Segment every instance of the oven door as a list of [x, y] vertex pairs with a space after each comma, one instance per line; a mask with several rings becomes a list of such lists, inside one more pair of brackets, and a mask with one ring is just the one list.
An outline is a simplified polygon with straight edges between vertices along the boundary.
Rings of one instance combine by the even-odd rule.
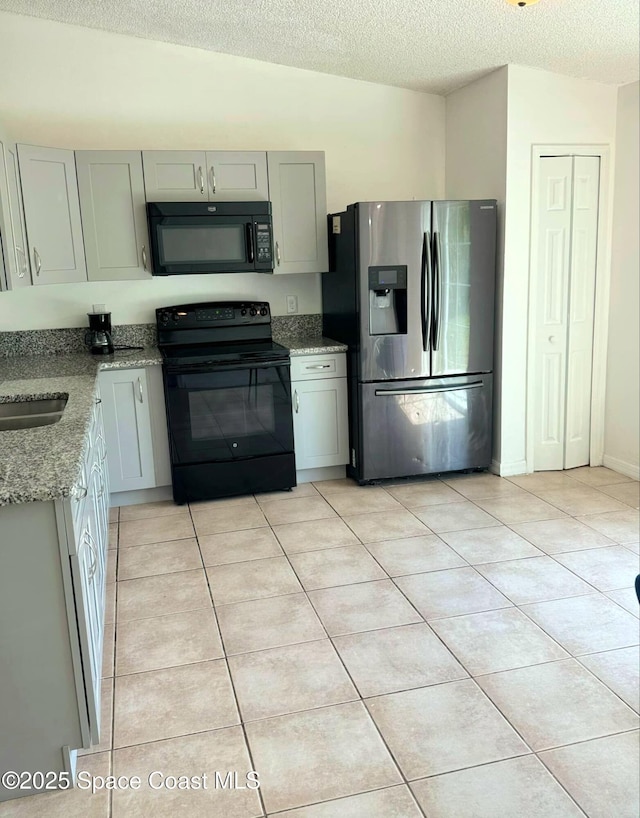
[[255, 364], [236, 364], [214, 368], [210, 364], [205, 367], [165, 367], [164, 374], [172, 464], [176, 466], [192, 464], [232, 461], [293, 452], [293, 431], [289, 364], [260, 362]]

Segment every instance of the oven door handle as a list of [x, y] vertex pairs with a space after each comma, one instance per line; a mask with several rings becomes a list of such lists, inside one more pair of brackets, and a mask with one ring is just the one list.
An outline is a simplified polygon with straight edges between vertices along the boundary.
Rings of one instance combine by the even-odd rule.
[[249, 264], [254, 262], [254, 249], [253, 232], [253, 228], [251, 222], [247, 222], [246, 227], [247, 252]]

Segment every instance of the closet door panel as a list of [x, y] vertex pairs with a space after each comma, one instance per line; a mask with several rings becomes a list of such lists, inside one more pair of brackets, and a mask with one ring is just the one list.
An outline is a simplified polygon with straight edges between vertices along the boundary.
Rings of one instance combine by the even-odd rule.
[[535, 272], [537, 283], [536, 293], [535, 376], [536, 388], [534, 470], [554, 470], [563, 468], [564, 454], [564, 443], [566, 376], [566, 346], [568, 319], [568, 294], [570, 270], [572, 157], [546, 157], [540, 160], [537, 247], [538, 267]]
[[572, 224], [568, 316], [566, 413], [564, 469], [589, 464], [592, 379], [593, 340], [599, 189], [600, 157], [575, 156], [573, 160]]

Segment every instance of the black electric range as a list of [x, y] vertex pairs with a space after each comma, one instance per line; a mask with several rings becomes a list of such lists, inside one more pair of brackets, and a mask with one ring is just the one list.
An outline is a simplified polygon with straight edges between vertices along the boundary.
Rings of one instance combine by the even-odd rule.
[[168, 423], [174, 500], [178, 503], [293, 488], [296, 484], [291, 397], [289, 350], [272, 340], [270, 306], [265, 302], [235, 301], [181, 305], [156, 309], [159, 348], [163, 357], [163, 373]]

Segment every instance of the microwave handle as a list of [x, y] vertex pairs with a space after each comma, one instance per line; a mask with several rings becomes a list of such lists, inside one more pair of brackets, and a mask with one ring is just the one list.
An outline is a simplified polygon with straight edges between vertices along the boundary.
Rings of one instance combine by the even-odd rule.
[[246, 235], [247, 247], [248, 259], [249, 263], [254, 263], [254, 253], [253, 234], [253, 230], [252, 225], [249, 221], [246, 225]]

